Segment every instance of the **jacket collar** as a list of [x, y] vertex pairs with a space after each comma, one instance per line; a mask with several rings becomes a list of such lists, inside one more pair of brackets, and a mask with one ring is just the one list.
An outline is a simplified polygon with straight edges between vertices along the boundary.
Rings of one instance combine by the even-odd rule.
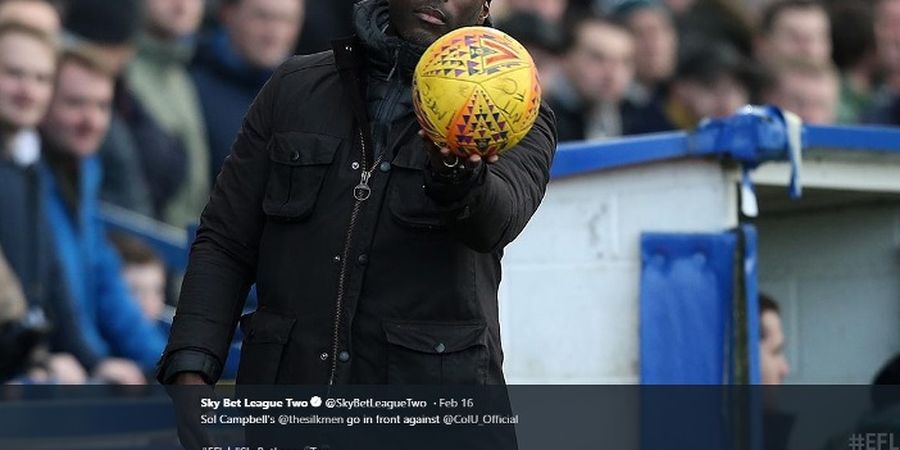
[[389, 4], [388, 0], [367, 0], [357, 3], [354, 7], [354, 14], [353, 23], [355, 32], [367, 49], [370, 74], [382, 79], [390, 80], [394, 77], [402, 77], [407, 84], [411, 82], [415, 68], [425, 51], [427, 47], [414, 44], [401, 38], [394, 30], [390, 21]]
[[351, 97], [355, 116], [360, 123], [364, 125], [364, 129], [368, 129], [369, 124], [367, 111], [365, 106], [366, 78], [364, 73], [366, 66], [366, 50], [358, 36], [352, 36], [332, 41], [335, 64], [344, 87]]
[[339, 71], [361, 71], [365, 68], [366, 54], [366, 49], [357, 35], [350, 36], [338, 39], [332, 41], [332, 47], [335, 58], [335, 64]]

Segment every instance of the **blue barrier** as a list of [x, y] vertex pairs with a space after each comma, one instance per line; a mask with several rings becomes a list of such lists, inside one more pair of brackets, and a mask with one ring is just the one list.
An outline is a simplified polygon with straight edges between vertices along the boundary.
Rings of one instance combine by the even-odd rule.
[[176, 271], [182, 271], [187, 266], [189, 239], [188, 233], [183, 230], [157, 221], [153, 219], [111, 204], [104, 204], [101, 210], [101, 218], [108, 231], [122, 233], [143, 240], [157, 252], [169, 268]]
[[864, 151], [888, 153], [900, 153], [900, 128], [895, 127], [853, 126], [820, 126], [806, 125], [806, 145], [810, 148], [833, 149], [845, 151]]
[[[687, 157], [713, 157], [731, 159], [754, 165], [770, 161], [788, 160], [786, 127], [772, 116], [777, 110], [768, 108], [750, 110], [728, 118], [709, 121], [692, 133], [680, 132], [662, 133], [605, 141], [564, 143], [560, 145], [551, 170], [552, 177], [559, 178], [659, 161], [670, 160]], [[803, 149], [833, 149], [890, 153], [900, 153], [900, 128], [864, 126], [826, 126], [804, 125], [801, 130]]]
[[717, 234], [644, 234], [642, 238], [642, 266], [640, 296], [640, 345], [641, 383], [648, 384], [727, 384], [732, 382], [732, 372], [726, 362], [730, 353], [730, 336], [732, 328], [732, 302], [734, 295], [734, 258], [737, 242], [735, 232]]

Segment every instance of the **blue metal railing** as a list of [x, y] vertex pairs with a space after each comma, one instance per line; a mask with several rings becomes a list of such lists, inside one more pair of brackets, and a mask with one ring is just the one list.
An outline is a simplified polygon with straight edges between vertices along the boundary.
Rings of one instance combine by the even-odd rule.
[[[764, 119], [759, 120], [747, 117], [736, 116], [712, 122], [694, 133], [676, 132], [653, 134], [605, 141], [564, 143], [560, 145], [550, 175], [557, 178], [659, 161], [690, 157], [707, 157], [711, 156], [735, 159], [756, 164], [774, 160], [787, 160], [785, 129]], [[804, 125], [802, 131], [803, 149], [827, 149], [889, 153], [900, 153], [900, 128], [865, 126], [822, 126]]]

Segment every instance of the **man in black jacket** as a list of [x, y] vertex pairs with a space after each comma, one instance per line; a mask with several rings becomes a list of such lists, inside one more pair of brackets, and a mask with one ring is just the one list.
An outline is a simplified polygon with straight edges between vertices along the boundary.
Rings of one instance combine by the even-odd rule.
[[250, 285], [256, 282], [260, 308], [240, 319], [245, 338], [237, 379], [238, 384], [504, 384], [497, 298], [503, 248], [521, 232], [543, 198], [556, 145], [555, 119], [549, 109], [542, 109], [533, 129], [518, 146], [498, 159], [456, 158], [420, 137], [409, 94], [413, 70], [426, 45], [452, 29], [487, 21], [490, 0], [367, 0], [357, 6], [354, 20], [357, 37], [335, 43], [333, 51], [290, 59], [271, 78], [251, 107], [204, 211], [167, 348], [160, 363], [159, 380], [164, 383], [195, 384], [217, 382]]

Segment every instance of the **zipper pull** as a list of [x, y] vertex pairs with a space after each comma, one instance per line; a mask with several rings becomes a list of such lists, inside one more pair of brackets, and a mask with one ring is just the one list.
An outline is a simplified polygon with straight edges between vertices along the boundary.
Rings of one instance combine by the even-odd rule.
[[361, 180], [359, 184], [354, 188], [353, 193], [355, 199], [360, 202], [368, 200], [371, 195], [371, 188], [368, 186], [369, 180], [371, 176], [371, 172], [363, 170], [361, 174]]

